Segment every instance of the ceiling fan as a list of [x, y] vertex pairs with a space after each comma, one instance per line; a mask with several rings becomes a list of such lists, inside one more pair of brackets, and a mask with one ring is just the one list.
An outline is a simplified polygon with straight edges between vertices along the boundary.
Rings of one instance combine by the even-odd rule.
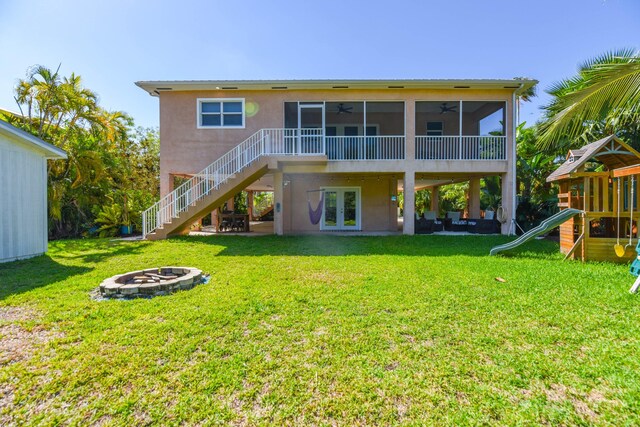
[[345, 107], [343, 103], [339, 103], [337, 107], [337, 114], [345, 113], [350, 114], [352, 113], [353, 106], [349, 106]]
[[448, 107], [446, 102], [445, 102], [441, 104], [440, 109], [440, 114], [442, 114], [450, 112], [457, 112], [456, 110], [457, 106], [453, 105], [453, 106]]

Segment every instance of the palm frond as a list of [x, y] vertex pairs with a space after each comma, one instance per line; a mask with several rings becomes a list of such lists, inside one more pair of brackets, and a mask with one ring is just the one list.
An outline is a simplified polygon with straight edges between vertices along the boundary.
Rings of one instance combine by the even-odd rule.
[[620, 115], [632, 120], [638, 118], [640, 98], [640, 52], [621, 50], [608, 53], [583, 64], [578, 75], [555, 84], [546, 91], [555, 98], [545, 107], [546, 111], [545, 119], [540, 125], [540, 141], [542, 148], [548, 148], [561, 138], [576, 139], [585, 132], [585, 126], [592, 122], [615, 121]]

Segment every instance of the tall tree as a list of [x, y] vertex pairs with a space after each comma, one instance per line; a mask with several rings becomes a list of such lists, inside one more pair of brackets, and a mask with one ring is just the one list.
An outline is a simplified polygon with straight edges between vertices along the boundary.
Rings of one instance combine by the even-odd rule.
[[622, 49], [609, 52], [588, 61], [581, 65], [577, 75], [555, 84], [547, 91], [554, 99], [544, 107], [546, 111], [544, 119], [540, 124], [539, 145], [544, 149], [557, 146], [578, 139], [588, 139], [595, 134], [597, 135], [627, 132], [627, 136], [637, 140], [627, 142], [638, 143], [637, 139], [640, 117], [640, 52], [633, 49]]
[[111, 218], [114, 224], [136, 222], [129, 219], [130, 210], [136, 218], [143, 206], [150, 203], [158, 194], [157, 153], [158, 140], [156, 130], [135, 129], [131, 117], [119, 111], [108, 111], [99, 106], [97, 94], [83, 86], [81, 77], [72, 73], [69, 77], [60, 76], [59, 69], [54, 71], [46, 67], [38, 65], [29, 69], [26, 78], [19, 80], [15, 88], [15, 99], [21, 114], [2, 114], [6, 120], [63, 149], [68, 153], [68, 160], [50, 163], [48, 171], [50, 232], [55, 237], [77, 235], [91, 228], [102, 210], [109, 213], [122, 212], [118, 218]]

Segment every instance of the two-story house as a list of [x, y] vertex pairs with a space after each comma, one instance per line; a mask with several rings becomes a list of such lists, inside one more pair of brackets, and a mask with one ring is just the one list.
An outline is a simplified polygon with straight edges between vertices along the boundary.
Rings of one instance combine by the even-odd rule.
[[[144, 235], [151, 240], [186, 231], [190, 225], [243, 189], [274, 192], [274, 233], [281, 234], [331, 230], [398, 231], [398, 191], [404, 195], [403, 233], [414, 234], [415, 189], [431, 188], [436, 209], [438, 186], [469, 180], [469, 216], [480, 217], [480, 178], [499, 175], [502, 184], [503, 233], [510, 232], [515, 212], [515, 134], [518, 94], [536, 84], [536, 80], [514, 79], [510, 80], [299, 80], [257, 81], [143, 81], [135, 84], [160, 100], [160, 140], [161, 200], [144, 214]], [[174, 189], [174, 177], [189, 179]]]

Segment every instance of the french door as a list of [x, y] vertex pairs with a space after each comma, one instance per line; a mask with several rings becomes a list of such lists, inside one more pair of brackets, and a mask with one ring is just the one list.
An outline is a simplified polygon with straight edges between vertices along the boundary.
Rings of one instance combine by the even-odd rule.
[[320, 230], [361, 230], [361, 196], [359, 187], [328, 187], [324, 189], [324, 204], [323, 213]]

